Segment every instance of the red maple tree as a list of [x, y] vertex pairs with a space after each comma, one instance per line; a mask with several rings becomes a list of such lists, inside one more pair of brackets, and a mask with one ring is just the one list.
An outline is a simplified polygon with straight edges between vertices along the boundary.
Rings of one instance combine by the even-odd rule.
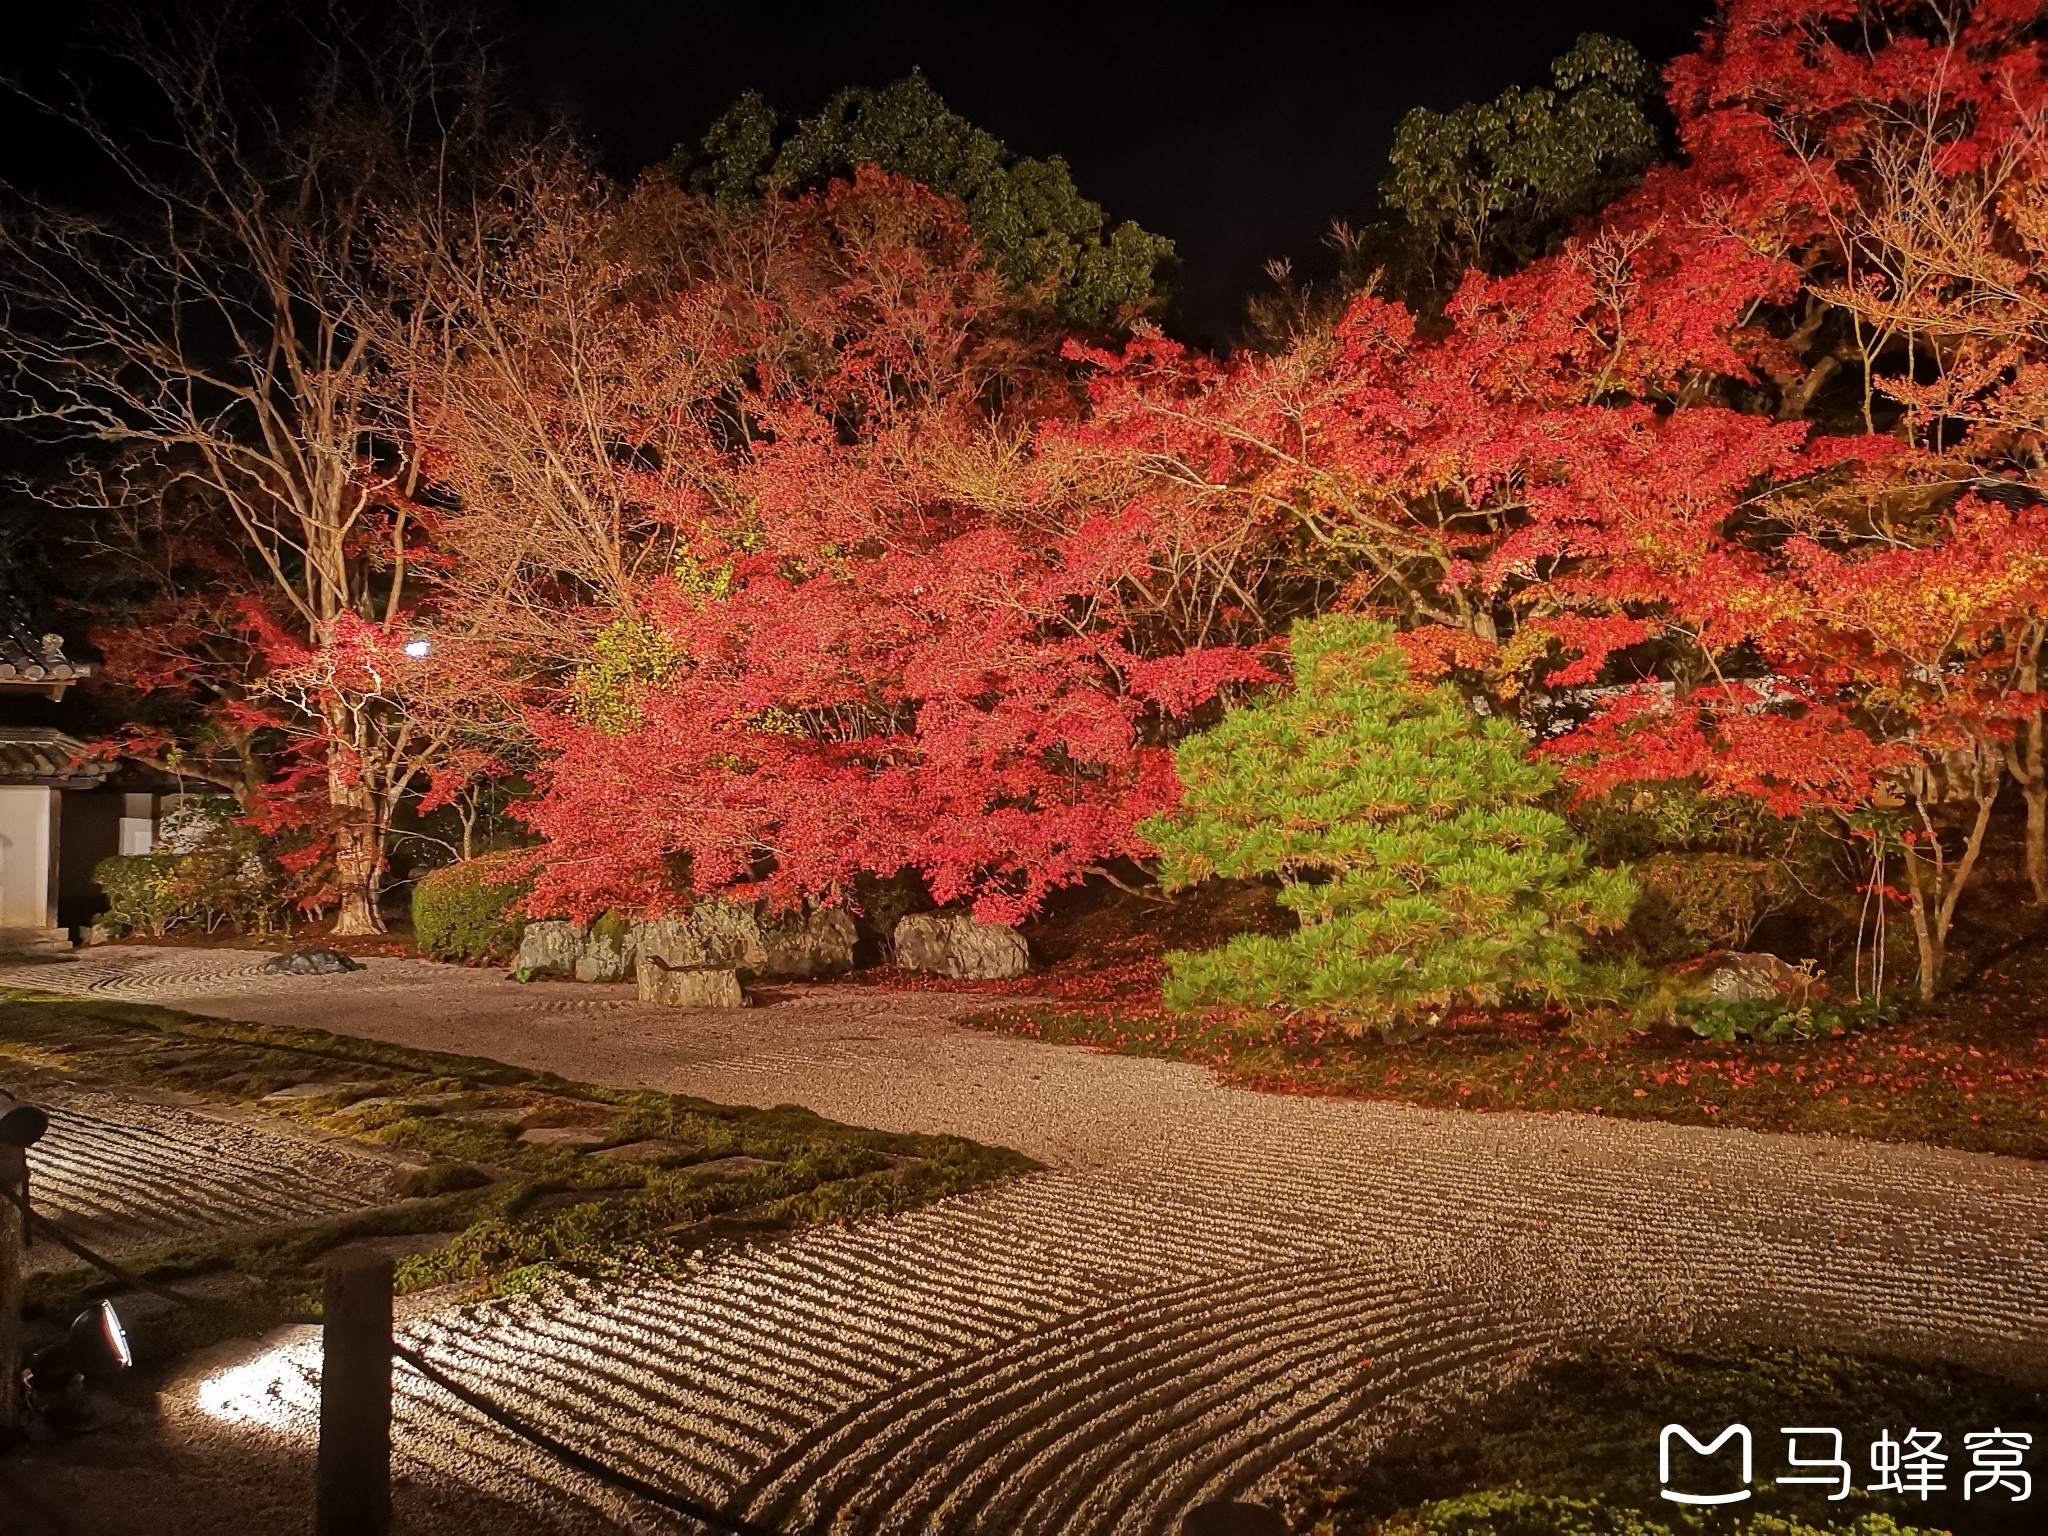
[[1032, 431], [1073, 416], [1083, 400], [1048, 311], [1005, 290], [976, 249], [958, 207], [913, 183], [867, 168], [809, 197], [723, 212], [654, 181], [613, 203], [591, 188], [558, 200], [509, 285], [474, 297], [491, 342], [455, 350], [422, 384], [426, 460], [461, 494], [444, 533], [465, 566], [449, 583], [538, 642], [532, 680], [542, 793], [524, 812], [547, 841], [534, 909], [662, 908], [695, 894], [741, 889], [782, 902], [843, 899], [856, 873], [919, 872], [939, 901], [970, 900], [984, 917], [1012, 920], [1112, 858], [1147, 851], [1134, 827], [1175, 794], [1160, 728], [1258, 667], [1217, 631], [1189, 637], [1148, 604], [1159, 546], [1145, 520], [1104, 517], [1090, 486], [1104, 468]]

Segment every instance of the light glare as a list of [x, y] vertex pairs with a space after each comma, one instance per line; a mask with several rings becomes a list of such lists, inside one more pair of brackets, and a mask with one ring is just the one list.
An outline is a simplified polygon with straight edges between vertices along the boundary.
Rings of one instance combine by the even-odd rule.
[[317, 1340], [277, 1346], [201, 1381], [195, 1390], [195, 1405], [208, 1417], [224, 1423], [247, 1424], [280, 1433], [296, 1428], [307, 1432], [317, 1425], [320, 1397], [318, 1378], [320, 1350]]
[[125, 1328], [111, 1302], [102, 1300], [99, 1307], [100, 1323], [111, 1356], [119, 1369], [132, 1368], [134, 1361], [132, 1350]]

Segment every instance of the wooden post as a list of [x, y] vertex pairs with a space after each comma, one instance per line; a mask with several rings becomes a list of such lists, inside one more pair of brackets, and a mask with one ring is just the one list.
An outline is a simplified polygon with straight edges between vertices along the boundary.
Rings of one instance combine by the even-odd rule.
[[389, 1528], [394, 1263], [388, 1258], [359, 1257], [329, 1265], [324, 1286], [320, 1433], [316, 1473], [315, 1536], [385, 1536]]
[[[23, 1365], [21, 1312], [24, 1292], [25, 1221], [21, 1210], [11, 1199], [0, 1199], [0, 1444], [20, 1427], [23, 1411], [21, 1378]], [[22, 1148], [0, 1146], [0, 1190], [18, 1196], [26, 1186], [26, 1156]]]

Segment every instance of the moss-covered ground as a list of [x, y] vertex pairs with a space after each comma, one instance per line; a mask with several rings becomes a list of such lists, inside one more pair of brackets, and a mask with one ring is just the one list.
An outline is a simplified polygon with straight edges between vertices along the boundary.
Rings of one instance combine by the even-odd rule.
[[964, 1023], [1027, 1037], [1204, 1064], [1233, 1085], [1280, 1092], [1365, 1098], [1479, 1111], [1570, 1111], [1689, 1124], [1846, 1135], [2041, 1158], [2048, 1148], [2048, 943], [2022, 938], [1982, 961], [1934, 1005], [1902, 1005], [1855, 1028], [1816, 1026], [1805, 1039], [1715, 1041], [1677, 1023], [1630, 1031], [1557, 1013], [1471, 1010], [1414, 1039], [1397, 1041], [1305, 1016], [1176, 1014], [1160, 1002], [1160, 980], [1169, 949], [1200, 946], [1274, 922], [1255, 892], [1204, 890], [1169, 909], [1126, 899], [1029, 931], [1043, 968], [1018, 982], [976, 985], [990, 1005]]
[[[1358, 1468], [1335, 1459], [1306, 1475], [1292, 1497], [1306, 1512], [1296, 1528], [1323, 1536], [1727, 1536], [1790, 1536], [1805, 1529], [1888, 1536], [1895, 1530], [1953, 1531], [1959, 1536], [2018, 1536], [2041, 1531], [2048, 1459], [2048, 1393], [1978, 1373], [1863, 1359], [1815, 1351], [1660, 1350], [1614, 1347], [1543, 1361], [1508, 1389], [1448, 1425], [1434, 1423], [1395, 1440]], [[1754, 1495], [1740, 1505], [1690, 1510], [1659, 1498], [1658, 1440], [1665, 1424], [1679, 1423], [1709, 1442], [1730, 1424], [1745, 1424], [1754, 1436]], [[1884, 1432], [1901, 1444], [1913, 1429], [1940, 1433], [1944, 1490], [1928, 1496], [1872, 1492], [1869, 1447]], [[1846, 1499], [1829, 1500], [1833, 1488], [1787, 1484], [1785, 1425], [1840, 1428], [1855, 1484]], [[2013, 1502], [2011, 1486], [1962, 1493], [1973, 1456], [1964, 1435], [1995, 1429], [2033, 1436], [2025, 1464], [2036, 1485], [2026, 1502]], [[1689, 1481], [1675, 1462], [1674, 1485], [1703, 1492], [1716, 1475], [1694, 1458]], [[1828, 1455], [1826, 1438], [1808, 1436], [1799, 1444], [1802, 1458]]]
[[[234, 1304], [163, 1317], [158, 1354], [318, 1308], [323, 1258], [344, 1245], [385, 1238], [397, 1250], [400, 1292], [446, 1287], [464, 1299], [531, 1285], [548, 1273], [668, 1272], [704, 1249], [815, 1224], [902, 1210], [1033, 1168], [1023, 1155], [950, 1136], [891, 1134], [835, 1123], [796, 1106], [735, 1107], [654, 1091], [597, 1087], [482, 1059], [421, 1051], [317, 1031], [244, 1024], [145, 1005], [0, 989], [0, 1070], [13, 1058], [15, 1080], [56, 1072], [78, 1086], [124, 1088], [277, 1118], [401, 1155], [389, 1204], [344, 1215], [166, 1245], [124, 1261], [147, 1279], [234, 1296]], [[109, 1285], [83, 1266], [39, 1277], [31, 1287], [30, 1314], [56, 1324]]]
[[1396, 1041], [1304, 1015], [1173, 1013], [1160, 998], [1169, 953], [1213, 947], [1241, 933], [1285, 933], [1294, 923], [1263, 886], [1210, 880], [1167, 903], [1129, 893], [1079, 888], [1058, 894], [1025, 930], [1036, 963], [1032, 975], [1004, 983], [959, 983], [878, 971], [871, 979], [891, 985], [977, 992], [988, 1005], [963, 1023], [1026, 1037], [1206, 1065], [1234, 1086], [1279, 1092], [1363, 1098], [1478, 1111], [1567, 1111], [1699, 1125], [1845, 1135], [2037, 1158], [2048, 1157], [2048, 934], [2014, 881], [2016, 853], [2004, 861], [2005, 884], [1986, 883], [1971, 917], [1968, 963], [1957, 962], [1949, 991], [1930, 1006], [1890, 997], [1883, 1019], [1825, 995], [1806, 1038], [1715, 1040], [1675, 1022], [1632, 1031], [1613, 1019], [1575, 1018], [1560, 1011], [1469, 1010], [1412, 1040]]

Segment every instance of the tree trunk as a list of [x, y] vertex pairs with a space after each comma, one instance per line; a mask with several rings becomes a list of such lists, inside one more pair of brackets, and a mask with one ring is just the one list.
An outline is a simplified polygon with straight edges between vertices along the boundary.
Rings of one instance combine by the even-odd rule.
[[2048, 742], [2044, 742], [2044, 718], [2038, 712], [2016, 728], [2015, 737], [2007, 753], [2008, 767], [2020, 786], [2026, 808], [2025, 863], [2035, 905], [2048, 905]]
[[378, 893], [383, 866], [382, 829], [375, 814], [375, 799], [367, 787], [344, 778], [339, 769], [330, 772], [330, 802], [335, 814], [335, 863], [340, 905], [332, 932], [339, 936], [378, 935], [386, 931], [378, 906]]
[[1943, 984], [1949, 938], [1957, 905], [1972, 876], [1981, 855], [2000, 784], [2004, 762], [1994, 750], [1979, 748], [1973, 764], [1973, 796], [1977, 809], [1959, 859], [1949, 862], [1926, 798], [1916, 795], [1916, 808], [1922, 828], [1922, 841], [1904, 845], [1903, 851], [1920, 962], [1918, 989], [1922, 1002], [1933, 1001]]
[[2035, 904], [2048, 906], [2048, 783], [2023, 785], [2023, 793], [2026, 810], [2026, 865]]
[[[1924, 1004], [1930, 1004], [1942, 988], [1942, 971], [1948, 970], [1948, 935], [1935, 931], [1935, 922], [1927, 910], [1928, 903], [1910, 873], [1906, 882], [1913, 886], [1913, 938], [1919, 942], [1919, 994]], [[1913, 854], [1907, 854], [1907, 868], [1913, 868]]]
[[[1933, 1001], [1938, 993], [1946, 960], [1945, 933], [1941, 931], [1933, 909], [1936, 904], [1923, 881], [1923, 857], [1909, 847], [1904, 852], [1919, 961], [1918, 972], [1918, 996], [1923, 1003]], [[1925, 880], [1938, 886], [1940, 875], [1938, 865], [1926, 873]]]

